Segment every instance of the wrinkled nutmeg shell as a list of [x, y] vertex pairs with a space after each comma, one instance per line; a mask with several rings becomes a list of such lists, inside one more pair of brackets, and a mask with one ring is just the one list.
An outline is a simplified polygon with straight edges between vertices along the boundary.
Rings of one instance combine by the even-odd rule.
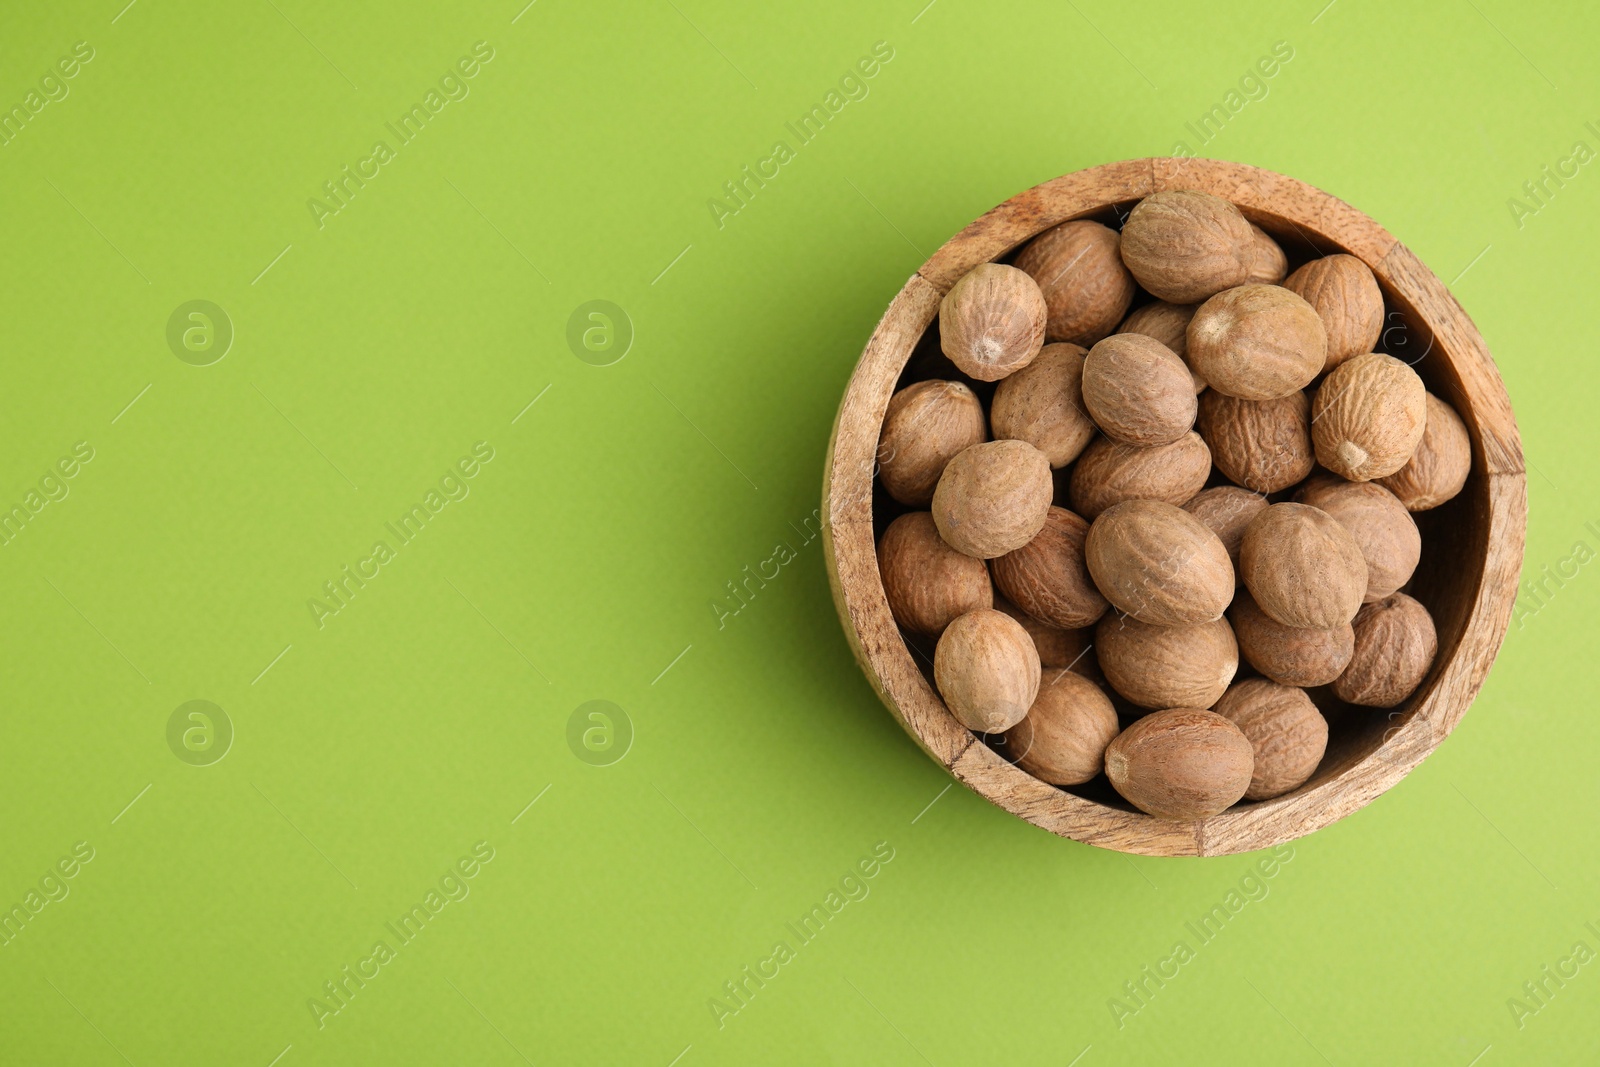
[[1217, 486], [1201, 492], [1182, 505], [1183, 509], [1196, 517], [1220, 538], [1236, 570], [1236, 586], [1242, 579], [1238, 577], [1239, 553], [1245, 531], [1256, 515], [1269, 505], [1265, 496], [1236, 486]]
[[1298, 390], [1278, 399], [1262, 401], [1243, 400], [1210, 389], [1199, 398], [1198, 430], [1209, 447], [1214, 465], [1234, 483], [1259, 493], [1274, 493], [1299, 483], [1311, 473], [1315, 462], [1310, 426], [1310, 402], [1305, 393]]
[[1254, 801], [1270, 799], [1292, 791], [1310, 778], [1324, 755], [1328, 739], [1328, 723], [1303, 690], [1262, 679], [1247, 679], [1232, 685], [1213, 710], [1235, 724], [1250, 742], [1253, 753], [1253, 774], [1243, 799]]
[[1097, 681], [1102, 678], [1093, 649], [1093, 628], [1065, 629], [1049, 625], [1034, 618], [1001, 596], [996, 596], [994, 606], [1020, 623], [1033, 640], [1043, 667], [1068, 669]]
[[1090, 350], [1083, 365], [1082, 390], [1084, 403], [1093, 420], [1111, 440], [1147, 447], [1171, 444], [1192, 429], [1196, 415], [1196, 398], [1188, 368], [1176, 354], [1159, 342], [1143, 334], [1131, 333], [1106, 337]]
[[1354, 621], [1354, 653], [1346, 669], [1333, 684], [1334, 695], [1352, 704], [1383, 708], [1395, 707], [1413, 694], [1427, 675], [1437, 651], [1437, 635], [1431, 615], [1421, 603], [1404, 594], [1397, 593], [1381, 601], [1364, 606]]
[[996, 438], [1026, 441], [1043, 451], [1052, 468], [1063, 468], [1077, 458], [1096, 436], [1096, 427], [1082, 405], [1081, 381], [1086, 351], [1073, 343], [1047, 344], [1030, 364], [998, 383], [991, 406], [990, 419]]
[[1323, 475], [1311, 480], [1296, 493], [1294, 500], [1328, 512], [1351, 532], [1360, 548], [1367, 566], [1368, 582], [1363, 602], [1372, 603], [1396, 592], [1410, 580], [1420, 560], [1422, 547], [1420, 533], [1409, 512], [1394, 494], [1380, 485], [1368, 482], [1348, 482], [1331, 475]]
[[1273, 238], [1258, 226], [1250, 224], [1253, 236], [1252, 249], [1252, 268], [1246, 284], [1257, 284], [1278, 285], [1283, 283], [1287, 273], [1287, 258], [1282, 249]]
[[932, 515], [942, 538], [958, 551], [982, 559], [994, 558], [1026, 545], [1044, 525], [1054, 492], [1048, 461], [1038, 449], [1022, 441], [1004, 440], [972, 445], [950, 461], [939, 481], [932, 502]]
[[1282, 285], [1305, 299], [1317, 312], [1323, 322], [1327, 336], [1327, 355], [1323, 370], [1331, 370], [1355, 355], [1372, 351], [1381, 335], [1384, 318], [1384, 303], [1382, 293], [1370, 268], [1356, 257], [1341, 253], [1310, 261], [1298, 268]]
[[[1187, 367], [1187, 327], [1199, 305], [1191, 304], [1179, 305], [1161, 301], [1155, 301], [1131, 312], [1117, 330], [1119, 334], [1133, 333], [1148, 336], [1160, 342], [1186, 362]], [[1190, 373], [1194, 391], [1198, 394], [1206, 388], [1206, 383], [1190, 366]]]
[[1157, 500], [1176, 505], [1183, 505], [1204, 487], [1212, 466], [1210, 451], [1198, 434], [1190, 432], [1171, 444], [1151, 447], [1135, 446], [1100, 438], [1088, 446], [1072, 470], [1067, 491], [1072, 510], [1091, 521], [1112, 505], [1131, 500]]
[[1135, 281], [1121, 260], [1119, 233], [1099, 223], [1087, 220], [1074, 220], [1045, 231], [1029, 242], [1015, 258], [1015, 266], [1030, 275], [1039, 286], [1047, 307], [1046, 339], [1089, 346], [1110, 334], [1127, 311], [1136, 290]]
[[1267, 678], [1286, 686], [1313, 687], [1329, 684], [1342, 673], [1354, 653], [1354, 630], [1349, 622], [1326, 628], [1305, 628], [1285, 626], [1265, 614], [1247, 591], [1240, 591], [1230, 609], [1232, 625], [1242, 656], [1248, 663]]
[[891, 497], [909, 506], [924, 507], [931, 501], [936, 484], [949, 460], [969, 446], [988, 439], [982, 404], [970, 388], [961, 382], [932, 380], [915, 383], [896, 392], [889, 401], [877, 451], [880, 480]]
[[1461, 491], [1471, 471], [1472, 461], [1471, 441], [1464, 422], [1450, 405], [1431, 393], [1427, 393], [1425, 427], [1421, 440], [1407, 463], [1393, 474], [1377, 479], [1378, 483], [1393, 491], [1408, 510], [1414, 512], [1428, 510], [1450, 500]]
[[1023, 368], [1037, 355], [1043, 344], [1047, 311], [1043, 295], [1031, 277], [1015, 267], [988, 262], [979, 265], [957, 282], [941, 301], [939, 312], [941, 350], [965, 374], [979, 381], [995, 381]]
[[1168, 819], [1199, 819], [1218, 814], [1239, 800], [1249, 788], [1253, 772], [1253, 748], [1244, 734], [1229, 720], [1208, 710], [1177, 708], [1155, 712], [1138, 720], [1115, 738], [1105, 753], [1106, 774], [1114, 788], [1135, 807], [1152, 816]]
[[934, 680], [949, 710], [968, 729], [982, 733], [996, 733], [1009, 729], [1022, 719], [1037, 696], [1041, 670], [1038, 655], [1031, 638], [1019, 623], [1001, 612], [990, 609], [979, 609], [956, 618], [939, 638], [934, 657]]
[[1004, 753], [1036, 778], [1057, 785], [1075, 785], [1089, 781], [1102, 771], [1105, 751], [1120, 729], [1114, 706], [1097, 684], [1069, 670], [1043, 670], [1037, 696], [1025, 718], [1006, 733]]
[[1219, 618], [1231, 601], [1235, 586], [1232, 566], [1221, 540], [1196, 518], [1175, 505], [1152, 500], [1133, 500], [1110, 507], [1091, 524], [1086, 543], [1086, 561], [1093, 580], [1111, 604], [1140, 621], [1161, 626], [1190, 625]]
[[1211, 389], [1247, 400], [1271, 400], [1289, 395], [1310, 383], [1320, 372], [1326, 360], [1326, 337], [1322, 321], [1313, 308], [1298, 295], [1277, 285], [1242, 285], [1213, 296], [1199, 307], [1188, 328], [1187, 362], [1205, 379]]
[[1089, 523], [1066, 509], [1051, 506], [1041, 531], [1023, 547], [993, 559], [991, 565], [995, 584], [1008, 599], [1034, 618], [1063, 629], [1077, 629], [1090, 626], [1104, 614], [1110, 605], [1096, 587], [1085, 565], [1084, 552]]
[[1096, 630], [1096, 654], [1108, 683], [1126, 699], [1143, 708], [1191, 707], [1208, 709], [1223, 695], [1237, 672], [1239, 651], [1230, 625], [1222, 618], [1186, 626], [1157, 626], [1113, 614], [1102, 619]]
[[1247, 281], [1255, 265], [1256, 247], [1251, 225], [1233, 204], [1222, 198], [1198, 191], [1172, 190], [1149, 195], [1133, 208], [1121, 230], [1121, 257], [1139, 283], [1159, 299], [1179, 304], [1196, 303]]
[[895, 519], [885, 531], [877, 546], [880, 574], [891, 613], [899, 625], [916, 632], [937, 636], [956, 616], [993, 605], [993, 590], [984, 561], [960, 553], [943, 542], [929, 512], [910, 512]]
[[1390, 475], [1402, 468], [1414, 453], [1426, 429], [1426, 388], [1413, 370], [1402, 361], [1386, 354], [1368, 353], [1351, 358], [1333, 370], [1319, 386], [1312, 404], [1312, 434], [1318, 463], [1350, 481], [1368, 481]]
[[1262, 610], [1284, 626], [1326, 629], [1350, 621], [1360, 608], [1367, 586], [1366, 565], [1358, 543], [1344, 525], [1320, 509], [1297, 503], [1278, 503], [1265, 508], [1248, 526], [1241, 546], [1240, 565], [1244, 583]]

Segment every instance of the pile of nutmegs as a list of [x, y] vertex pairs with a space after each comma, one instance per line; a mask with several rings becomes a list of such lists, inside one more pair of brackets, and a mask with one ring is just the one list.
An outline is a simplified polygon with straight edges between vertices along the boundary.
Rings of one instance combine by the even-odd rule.
[[[936, 639], [932, 677], [951, 712], [1037, 778], [1060, 786], [1085, 784], [1101, 773], [1136, 808], [1161, 818], [1206, 818], [1241, 800], [1276, 798], [1308, 781], [1324, 755], [1330, 730], [1318, 703], [1394, 708], [1428, 675], [1438, 644], [1429, 610], [1404, 592], [1423, 550], [1412, 513], [1437, 506], [1461, 491], [1473, 462], [1465, 424], [1401, 359], [1373, 352], [1384, 324], [1384, 299], [1370, 268], [1350, 254], [1313, 259], [1288, 276], [1285, 252], [1226, 199], [1195, 191], [1164, 191], [1137, 203], [1119, 232], [1092, 220], [1067, 221], [1033, 238], [1009, 264], [983, 263], [955, 284], [939, 306], [939, 344], [955, 371], [901, 388], [890, 400], [880, 436], [879, 475], [889, 496], [915, 509], [889, 524], [877, 547], [883, 586], [894, 618], [909, 633]], [[962, 377], [996, 383], [989, 410]], [[1241, 657], [1256, 674], [1236, 681]]]

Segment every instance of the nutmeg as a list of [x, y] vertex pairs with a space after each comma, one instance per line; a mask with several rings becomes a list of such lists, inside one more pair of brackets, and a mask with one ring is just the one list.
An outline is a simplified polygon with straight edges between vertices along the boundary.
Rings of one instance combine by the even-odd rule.
[[1177, 707], [1153, 713], [1138, 720], [1116, 737], [1108, 747], [1105, 756], [1106, 775], [1115, 789], [1136, 808], [1155, 817], [1170, 819], [1199, 819], [1218, 814], [1240, 799], [1251, 785], [1254, 758], [1251, 743], [1233, 722], [1210, 711]]
[[[1349, 621], [1360, 607], [1367, 585], [1366, 564], [1354, 536], [1332, 516], [1313, 507], [1296, 503], [1277, 503], [1263, 510], [1249, 525], [1241, 545], [1240, 565], [1244, 583], [1262, 610], [1282, 625], [1325, 629]], [[1091, 530], [1091, 568], [1093, 572], [1093, 534]]]
[[1341, 253], [1310, 261], [1300, 267], [1283, 283], [1284, 287], [1300, 295], [1315, 309], [1323, 322], [1327, 337], [1327, 354], [1323, 370], [1331, 370], [1355, 355], [1372, 351], [1379, 339], [1384, 323], [1384, 299], [1374, 275], [1364, 262], [1351, 255]]
[[1282, 249], [1273, 238], [1258, 226], [1250, 224], [1253, 236], [1252, 249], [1252, 268], [1246, 283], [1276, 285], [1283, 284], [1287, 272], [1287, 258]]
[[1309, 421], [1310, 402], [1304, 393], [1298, 390], [1275, 400], [1258, 401], [1239, 399], [1211, 389], [1200, 397], [1197, 426], [1211, 453], [1213, 464], [1228, 478], [1239, 485], [1259, 493], [1273, 493], [1297, 484], [1310, 474], [1315, 463]]
[[1286, 794], [1309, 780], [1324, 756], [1328, 739], [1328, 723], [1303, 690], [1262, 679], [1246, 679], [1232, 685], [1213, 710], [1236, 725], [1252, 745], [1253, 771], [1244, 799], [1255, 802]]
[[1218, 486], [1202, 491], [1181, 506], [1218, 536], [1227, 551], [1236, 573], [1236, 585], [1243, 580], [1238, 577], [1239, 553], [1245, 530], [1256, 515], [1268, 506], [1268, 501], [1262, 494], [1234, 486]]
[[1287, 686], [1312, 687], [1329, 684], [1341, 674], [1353, 655], [1354, 631], [1349, 621], [1327, 628], [1286, 627], [1266, 614], [1246, 590], [1240, 590], [1229, 610], [1234, 633], [1243, 659], [1266, 677]]
[[983, 561], [960, 553], [943, 542], [929, 512], [910, 512], [895, 519], [885, 531], [877, 546], [880, 575], [891, 612], [898, 624], [915, 632], [937, 635], [957, 616], [993, 605], [993, 589]]
[[1348, 665], [1332, 686], [1335, 695], [1352, 704], [1384, 708], [1395, 707], [1412, 695], [1427, 675], [1437, 651], [1437, 634], [1430, 613], [1421, 603], [1404, 594], [1396, 593], [1380, 601], [1364, 606], [1354, 620], [1354, 653]]
[[1180, 358], [1160, 342], [1139, 333], [1117, 334], [1098, 342], [1088, 353], [1083, 367], [1082, 390], [1085, 407], [1103, 432], [1113, 440], [1146, 447], [1170, 444], [1192, 430], [1196, 414], [1196, 399], [1188, 369]]
[[1331, 475], [1323, 475], [1311, 480], [1296, 493], [1295, 500], [1327, 512], [1344, 525], [1354, 537], [1366, 562], [1368, 579], [1364, 602], [1371, 603], [1396, 592], [1409, 581], [1421, 558], [1421, 537], [1415, 522], [1399, 499], [1386, 488], [1371, 482], [1349, 482]]
[[1426, 390], [1421, 380], [1408, 365], [1392, 356], [1369, 353], [1358, 355], [1339, 365], [1323, 379], [1312, 402], [1312, 433], [1317, 459], [1324, 467], [1351, 481], [1368, 481], [1395, 473], [1411, 458], [1423, 435], [1426, 421]]
[[1174, 190], [1154, 193], [1135, 205], [1124, 224], [1121, 237], [1121, 258], [1142, 287], [1160, 299], [1180, 304], [1199, 302], [1224, 290], [1245, 283], [1254, 267], [1256, 253], [1255, 238], [1249, 223], [1233, 204], [1222, 198], [1198, 191]]
[[1075, 629], [1090, 626], [1110, 607], [1091, 579], [1084, 560], [1084, 549], [1089, 523], [1066, 509], [1050, 506], [1043, 529], [1024, 546], [993, 559], [991, 565], [995, 584], [1012, 602], [1037, 619], [1063, 629]]
[[1313, 308], [1296, 294], [1279, 286], [1248, 284], [1219, 293], [1202, 304], [1188, 326], [1187, 360], [1213, 390], [1248, 400], [1271, 400], [1286, 396], [1306, 386], [1319, 374], [1326, 359], [1326, 338], [1323, 323]]
[[998, 383], [991, 406], [990, 418], [996, 438], [1026, 441], [1043, 451], [1052, 468], [1063, 468], [1077, 458], [1096, 435], [1095, 425], [1082, 405], [1081, 381], [1086, 351], [1073, 343], [1047, 344], [1031, 363]]
[[982, 381], [995, 381], [1027, 365], [1039, 352], [1043, 344], [1047, 311], [1044, 299], [1032, 277], [1008, 264], [982, 263], [958, 281], [940, 302], [939, 325], [942, 352], [967, 376]]
[[938, 480], [949, 460], [966, 448], [987, 439], [983, 407], [977, 396], [962, 382], [931, 380], [912, 384], [894, 393], [889, 402], [878, 444], [878, 474], [887, 493], [898, 502], [923, 508], [930, 502]]
[[1102, 678], [1093, 649], [1093, 628], [1065, 629], [1049, 625], [1034, 618], [1001, 596], [996, 596], [994, 607], [1019, 622], [1032, 638], [1043, 667], [1068, 669], [1098, 681]]
[[1143, 623], [1134, 618], [1112, 614], [1104, 617], [1096, 629], [1096, 655], [1109, 684], [1126, 699], [1143, 708], [1211, 707], [1227, 689], [1237, 670], [1239, 649], [1227, 620], [1220, 618], [1192, 625], [1166, 626]]
[[1185, 503], [1204, 487], [1212, 466], [1209, 450], [1198, 434], [1190, 432], [1168, 445], [1144, 447], [1115, 442], [1103, 437], [1092, 442], [1073, 467], [1068, 485], [1068, 497], [1074, 511], [1091, 521], [1108, 508], [1123, 501], [1143, 499], [1157, 500], [1177, 505]]
[[1190, 625], [1219, 618], [1232, 598], [1234, 587], [1233, 567], [1219, 538], [1193, 516], [1172, 504], [1151, 500], [1133, 500], [1114, 505], [1093, 521], [1086, 542], [1086, 561], [1093, 580], [1113, 606], [1141, 621], [1162, 626]]
[[990, 609], [979, 609], [955, 618], [940, 637], [934, 655], [934, 678], [939, 691], [951, 713], [970, 730], [994, 734], [1009, 729], [1022, 719], [1034, 701], [1040, 684], [1041, 667], [1035, 646], [1022, 626], [1003, 613]]
[[1032, 239], [1015, 258], [1015, 266], [1030, 275], [1040, 287], [1047, 309], [1046, 339], [1089, 346], [1108, 335], [1126, 313], [1137, 286], [1121, 259], [1119, 233], [1093, 220], [1074, 220], [1055, 226]]
[[1393, 491], [1409, 511], [1415, 512], [1431, 509], [1456, 496], [1464, 486], [1472, 467], [1471, 441], [1463, 421], [1451, 405], [1429, 392], [1426, 396], [1426, 411], [1424, 432], [1410, 459], [1396, 472], [1378, 479], [1378, 483]]
[[1157, 300], [1133, 311], [1116, 331], [1120, 334], [1130, 333], [1143, 334], [1160, 342], [1182, 359], [1189, 368], [1194, 390], [1197, 395], [1206, 388], [1206, 383], [1187, 363], [1187, 327], [1199, 305], [1191, 304], [1179, 305]]
[[1022, 441], [1002, 440], [972, 445], [951, 460], [940, 479], [932, 501], [932, 515], [942, 538], [958, 551], [984, 560], [1002, 555], [1028, 543], [1044, 526], [1054, 490], [1048, 462], [1041, 451]]
[[1095, 682], [1067, 670], [1043, 670], [1036, 699], [1024, 718], [1006, 733], [1005, 753], [1036, 778], [1057, 785], [1074, 785], [1089, 781], [1102, 771], [1105, 749], [1119, 732], [1118, 718], [1111, 702]]

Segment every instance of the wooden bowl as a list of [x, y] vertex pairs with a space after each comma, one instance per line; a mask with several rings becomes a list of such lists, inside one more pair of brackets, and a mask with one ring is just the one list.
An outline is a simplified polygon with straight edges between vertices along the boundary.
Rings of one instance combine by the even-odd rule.
[[[962, 783], [1006, 810], [1060, 836], [1120, 851], [1154, 856], [1221, 855], [1269, 847], [1321, 828], [1373, 801], [1429, 754], [1458, 723], [1476, 695], [1502, 642], [1515, 598], [1526, 526], [1526, 479], [1518, 432], [1506, 392], [1483, 339], [1444, 284], [1392, 235], [1359, 211], [1304, 182], [1250, 166], [1209, 160], [1158, 158], [1108, 164], [1057, 178], [1021, 193], [979, 218], [940, 248], [907, 282], [876, 327], [849, 381], [836, 419], [826, 461], [823, 497], [823, 543], [834, 599], [856, 659], [885, 704], [918, 744]], [[1329, 750], [1313, 778], [1290, 794], [1195, 821], [1164, 821], [1135, 811], [1100, 780], [1073, 793], [1040, 781], [1009, 762], [952, 717], [919, 663], [931, 655], [931, 645], [912, 651], [891, 616], [880, 579], [875, 546], [878, 533], [903, 509], [875, 487], [874, 458], [888, 400], [900, 385], [938, 373], [937, 309], [943, 294], [975, 265], [1006, 258], [1029, 238], [1064, 221], [1088, 217], [1117, 226], [1134, 203], [1150, 193], [1175, 188], [1203, 190], [1229, 199], [1284, 247], [1292, 268], [1307, 258], [1342, 250], [1363, 260], [1376, 274], [1389, 308], [1380, 349], [1410, 361], [1431, 390], [1450, 402], [1463, 417], [1473, 440], [1473, 471], [1462, 493], [1445, 505], [1416, 515], [1425, 545], [1422, 564], [1408, 589], [1432, 611], [1440, 644], [1431, 673], [1413, 697], [1392, 712], [1347, 710], [1332, 714]]]

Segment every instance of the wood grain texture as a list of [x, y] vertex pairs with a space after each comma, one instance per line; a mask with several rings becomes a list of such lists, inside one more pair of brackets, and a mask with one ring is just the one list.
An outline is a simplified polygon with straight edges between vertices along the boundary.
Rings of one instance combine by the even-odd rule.
[[[1302, 836], [1360, 809], [1397, 782], [1441, 743], [1470, 707], [1504, 638], [1516, 593], [1526, 526], [1526, 484], [1520, 441], [1508, 396], [1481, 335], [1443, 284], [1386, 230], [1351, 206], [1301, 181], [1240, 164], [1194, 159], [1146, 159], [1114, 163], [1053, 179], [1014, 197], [973, 222], [938, 250], [898, 294], [874, 332], [849, 382], [830, 440], [823, 487], [823, 546], [835, 603], [855, 657], [885, 705], [920, 746], [965, 785], [1016, 815], [1061, 836], [1111, 849], [1153, 856], [1220, 855], [1264, 848]], [[878, 572], [872, 522], [874, 462], [882, 418], [895, 385], [948, 288], [975, 265], [1001, 258], [1040, 231], [1064, 221], [1124, 208], [1154, 190], [1192, 188], [1226, 197], [1271, 234], [1321, 252], [1348, 251], [1370, 266], [1407, 332], [1407, 360], [1461, 413], [1473, 440], [1474, 472], [1461, 496], [1442, 510], [1439, 537], [1452, 558], [1417, 579], [1429, 587], [1441, 645], [1430, 676], [1396, 716], [1341, 739], [1308, 784], [1284, 796], [1194, 821], [1166, 821], [1064, 792], [1010, 764], [956, 721], [927, 681], [889, 612]]]

